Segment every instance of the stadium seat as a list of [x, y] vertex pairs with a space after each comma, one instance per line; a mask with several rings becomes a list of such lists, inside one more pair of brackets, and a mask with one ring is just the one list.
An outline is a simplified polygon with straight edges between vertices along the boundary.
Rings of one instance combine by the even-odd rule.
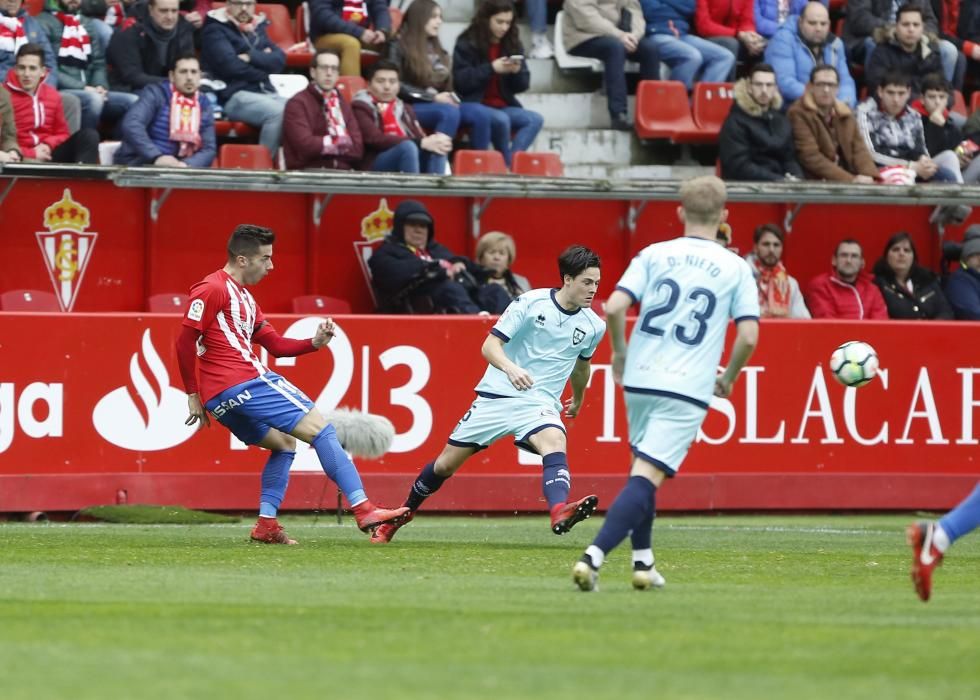
[[976, 112], [980, 107], [980, 88], [972, 94], [970, 104], [970, 113]]
[[23, 7], [30, 16], [39, 16], [44, 9], [45, 0], [24, 0]]
[[216, 137], [230, 139], [257, 139], [258, 135], [258, 131], [246, 123], [219, 119], [214, 122]]
[[699, 130], [692, 117], [686, 88], [681, 81], [640, 81], [637, 92], [635, 128], [638, 136], [642, 139], [668, 139], [673, 140], [676, 134], [697, 134]]
[[556, 15], [554, 31], [554, 42], [555, 60], [559, 68], [563, 70], [589, 70], [600, 74], [604, 69], [603, 63], [597, 59], [575, 56], [569, 53], [563, 42], [563, 35], [564, 11], [560, 10]]
[[0, 310], [7, 311], [54, 312], [60, 311], [61, 308], [55, 293], [36, 290], [22, 290], [13, 290], [0, 294]]
[[292, 298], [292, 307], [293, 313], [302, 314], [351, 314], [351, 306], [349, 302], [345, 300], [332, 297], [317, 295], [309, 295]]
[[453, 174], [458, 175], [507, 175], [507, 168], [501, 152], [490, 150], [467, 150], [463, 149], [455, 152], [453, 160]]
[[182, 313], [186, 307], [189, 300], [189, 296], [182, 293], [161, 293], [150, 296], [147, 300], [147, 310], [152, 313]]
[[729, 83], [716, 83], [702, 82], [696, 84], [694, 92], [692, 115], [702, 137], [712, 142], [717, 141], [721, 128], [729, 113], [733, 99], [733, 85]]
[[559, 155], [555, 153], [537, 152], [519, 152], [514, 154], [513, 161], [513, 170], [514, 174], [554, 177], [563, 177], [563, 166]]
[[965, 118], [968, 114], [965, 98], [962, 92], [958, 90], [954, 90], [953, 100], [953, 104], [950, 111], [961, 115]]
[[267, 35], [271, 41], [285, 51], [295, 44], [293, 24], [289, 14], [289, 10], [285, 5], [279, 4], [260, 3], [255, 6], [255, 12], [264, 14], [269, 21], [267, 29]]
[[352, 102], [355, 94], [360, 91], [367, 88], [367, 83], [364, 78], [357, 76], [339, 76], [337, 83], [337, 89], [348, 103]]
[[225, 144], [220, 147], [218, 168], [227, 169], [269, 170], [274, 169], [273, 162], [268, 150], [265, 146], [249, 144]]
[[404, 13], [401, 9], [393, 7], [389, 7], [389, 15], [391, 23], [391, 34], [392, 36], [396, 35], [403, 21]]
[[285, 74], [271, 74], [269, 78], [278, 95], [287, 99], [306, 89], [309, 84], [309, 79], [304, 75], [291, 73]]

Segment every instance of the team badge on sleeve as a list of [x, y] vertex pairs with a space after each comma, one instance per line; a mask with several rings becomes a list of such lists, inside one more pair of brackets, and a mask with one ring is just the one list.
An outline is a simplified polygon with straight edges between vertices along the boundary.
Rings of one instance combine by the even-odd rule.
[[194, 299], [190, 305], [186, 317], [193, 321], [201, 321], [205, 308], [205, 302], [201, 299]]

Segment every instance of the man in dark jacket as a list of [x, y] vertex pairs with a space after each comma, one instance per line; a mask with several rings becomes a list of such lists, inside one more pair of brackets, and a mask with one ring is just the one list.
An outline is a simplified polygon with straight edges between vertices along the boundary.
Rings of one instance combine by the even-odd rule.
[[[154, 165], [168, 167], [209, 167], [216, 156], [216, 147], [212, 104], [207, 96], [199, 91], [201, 73], [198, 59], [192, 54], [177, 59], [167, 81], [148, 85], [141, 91], [139, 99], [127, 112], [122, 122], [122, 144], [115, 154], [113, 163], [127, 165]], [[181, 115], [178, 119], [170, 119], [173, 110], [179, 110]]]
[[788, 119], [781, 111], [782, 99], [777, 89], [773, 68], [764, 62], [753, 67], [748, 78], [742, 79], [735, 84], [733, 105], [720, 133], [720, 158], [723, 178], [727, 180], [760, 181], [774, 181], [802, 179], [803, 173], [795, 157], [792, 128]]
[[963, 133], [953, 120], [947, 107], [951, 89], [943, 76], [939, 73], [934, 73], [925, 77], [922, 83], [922, 97], [911, 102], [910, 108], [921, 115], [927, 152], [934, 157], [944, 152], [950, 152], [956, 156], [957, 171], [953, 166], [952, 158], [946, 156], [948, 163], [945, 167], [962, 174], [956, 181], [967, 184], [976, 184], [980, 179], [980, 159], [976, 159], [977, 144], [965, 138]]
[[139, 21], [127, 29], [114, 33], [107, 52], [110, 85], [113, 90], [137, 92], [148, 84], [166, 82], [169, 69], [178, 57], [194, 53], [194, 27], [179, 15], [178, 0], [150, 0], [146, 6], [138, 5], [135, 11]]
[[891, 71], [898, 71], [909, 75], [912, 81], [913, 96], [918, 96], [921, 92], [921, 81], [926, 75], [937, 72], [943, 73], [943, 65], [937, 48], [924, 33], [923, 11], [919, 5], [905, 4], [898, 10], [893, 39], [876, 45], [867, 63], [866, 82], [871, 93], [880, 85], [885, 74]]
[[350, 106], [336, 88], [340, 63], [339, 54], [329, 50], [318, 50], [312, 59], [310, 71], [311, 81], [309, 86], [289, 99], [284, 110], [282, 142], [287, 169], [323, 169], [352, 170], [364, 156], [362, 138], [356, 119]]
[[283, 72], [286, 60], [284, 51], [269, 39], [267, 32], [268, 22], [263, 14], [255, 14], [255, 0], [230, 0], [225, 8], [209, 11], [202, 34], [201, 66], [208, 76], [224, 82], [226, 87], [217, 94], [228, 120], [240, 121], [260, 129], [259, 142], [268, 149], [272, 158], [276, 159], [281, 139], [283, 113], [286, 99], [277, 94], [269, 78], [270, 74]]
[[360, 54], [362, 45], [366, 48], [380, 51], [391, 33], [391, 24], [387, 2], [383, 0], [311, 0], [309, 5], [310, 21], [310, 36], [316, 48], [335, 51], [341, 56], [341, 75], [361, 75]]
[[[465, 257], [456, 255], [435, 241], [434, 220], [423, 204], [413, 200], [405, 200], [396, 208], [392, 231], [368, 261], [380, 312], [420, 312], [424, 306], [431, 305], [433, 313], [454, 313], [475, 314], [483, 310], [499, 313], [510, 303], [510, 297], [500, 285], [480, 285], [477, 275], [485, 276], [486, 272]], [[478, 297], [480, 304], [475, 303], [472, 294]]]
[[946, 296], [953, 309], [956, 318], [962, 320], [980, 320], [980, 231], [975, 231], [978, 227], [974, 225], [967, 230], [960, 258], [961, 267], [953, 272], [946, 285]]

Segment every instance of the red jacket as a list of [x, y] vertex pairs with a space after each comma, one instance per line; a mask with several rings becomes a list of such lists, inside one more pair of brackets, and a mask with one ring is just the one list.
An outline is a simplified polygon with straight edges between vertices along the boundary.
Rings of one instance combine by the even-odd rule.
[[864, 320], [885, 320], [889, 318], [886, 305], [880, 291], [869, 274], [861, 272], [854, 284], [848, 284], [839, 279], [835, 273], [828, 272], [818, 276], [809, 282], [805, 295], [806, 303], [813, 318], [847, 319]]
[[67, 140], [70, 135], [64, 112], [61, 96], [56, 89], [43, 82], [38, 87], [33, 96], [22, 88], [14, 70], [10, 69], [5, 86], [10, 94], [16, 127], [18, 143], [24, 158], [31, 159], [36, 158], [36, 147], [40, 144], [47, 144], [52, 150]]
[[756, 31], [754, 16], [754, 5], [753, 0], [696, 0], [695, 23], [696, 34], [701, 37], [709, 37], [722, 36], [734, 37], [741, 31]]

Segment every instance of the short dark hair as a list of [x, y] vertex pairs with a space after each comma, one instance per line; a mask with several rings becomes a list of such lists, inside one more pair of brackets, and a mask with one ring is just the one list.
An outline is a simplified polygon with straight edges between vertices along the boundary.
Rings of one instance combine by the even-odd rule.
[[398, 64], [386, 59], [383, 59], [376, 62], [367, 68], [365, 75], [366, 80], [370, 82], [376, 73], [381, 70], [394, 71], [400, 80], [401, 77], [401, 72]]
[[764, 223], [756, 228], [753, 234], [753, 243], [757, 244], [765, 234], [769, 233], [777, 237], [781, 243], [784, 242], [785, 235], [782, 229], [777, 225], [773, 223]]
[[834, 254], [836, 256], [840, 249], [844, 245], [857, 245], [861, 251], [861, 253], [863, 258], [863, 248], [858, 240], [854, 239], [844, 239], [839, 242], [835, 248]]
[[31, 55], [39, 57], [42, 66], [46, 65], [45, 60], [44, 49], [40, 44], [34, 43], [28, 43], [21, 46], [16, 53], [16, 60], [23, 56], [31, 56]]
[[189, 52], [185, 52], [176, 56], [172, 62], [168, 67], [168, 71], [175, 71], [179, 62], [187, 60], [193, 60], [197, 62], [200, 68], [200, 60], [196, 54]]
[[310, 67], [318, 67], [318, 57], [322, 55], [332, 55], [338, 58], [338, 62], [342, 59], [338, 50], [332, 49], [318, 49], [313, 55], [311, 59]]
[[912, 79], [910, 75], [903, 71], [893, 69], [886, 71], [876, 87], [880, 89], [890, 85], [912, 89]]
[[951, 93], [952, 89], [949, 83], [945, 78], [943, 74], [937, 72], [926, 75], [921, 82], [921, 94], [925, 94], [928, 90], [945, 92], [947, 95]]
[[912, 12], [918, 13], [920, 15], [920, 19], [924, 19], [924, 12], [922, 6], [917, 2], [906, 2], [897, 9], [895, 16], [897, 22], [898, 22], [902, 14]]
[[775, 74], [775, 70], [771, 65], [767, 63], [762, 62], [756, 64], [750, 69], [749, 74], [749, 81], [755, 76], [755, 74], [761, 72]]
[[814, 83], [816, 75], [821, 72], [833, 72], [839, 83], [840, 79], [840, 76], [838, 71], [835, 66], [828, 64], [818, 64], [811, 70], [809, 78], [810, 83]]
[[563, 281], [566, 275], [576, 277], [589, 267], [601, 267], [600, 258], [593, 250], [581, 245], [572, 245], [567, 248], [559, 255], [558, 260], [559, 273]]
[[274, 244], [275, 234], [270, 228], [249, 224], [240, 224], [235, 228], [230, 237], [227, 245], [228, 259], [232, 260], [239, 256], [250, 257], [256, 255], [260, 246]]

